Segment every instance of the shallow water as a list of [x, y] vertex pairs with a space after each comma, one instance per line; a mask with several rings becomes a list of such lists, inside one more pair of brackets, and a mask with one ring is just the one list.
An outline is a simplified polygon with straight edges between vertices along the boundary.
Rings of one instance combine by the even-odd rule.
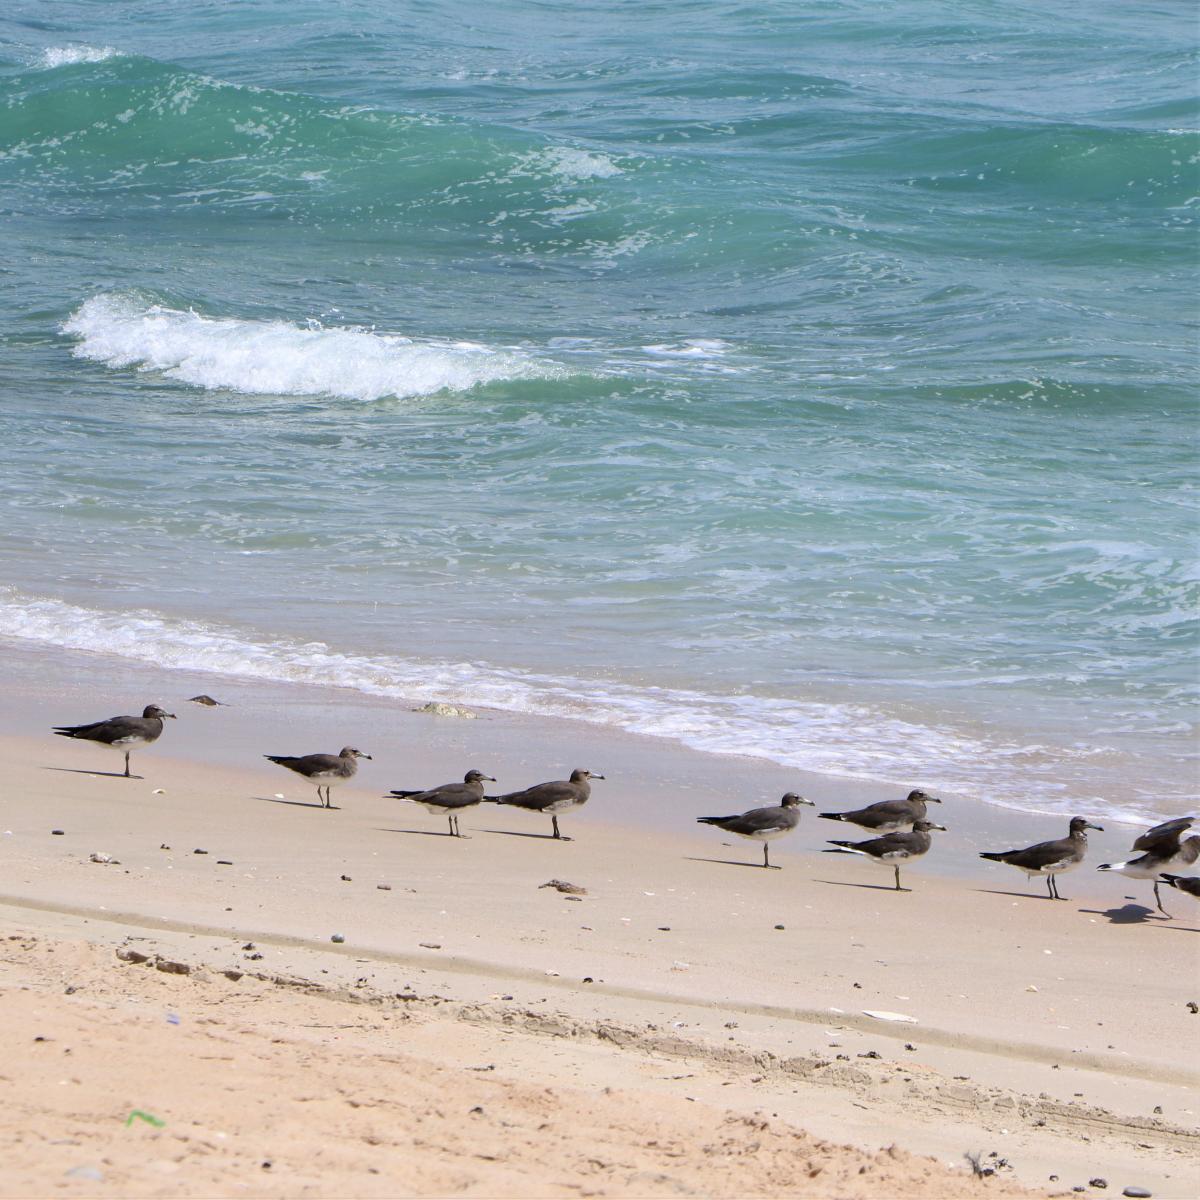
[[1193, 804], [1195, 684], [1194, 215], [1199, 189], [1190, 14], [1180, 7], [861, 4], [533, 5], [423, 5], [397, 18], [394, 5], [359, 3], [156, 6], [144, 3], [19, 5], [0, 21], [0, 179], [8, 233], [0, 307], [6, 381], [0, 417], [0, 634], [165, 663], [584, 718], [834, 774], [928, 784], [1026, 808], [1177, 812]]

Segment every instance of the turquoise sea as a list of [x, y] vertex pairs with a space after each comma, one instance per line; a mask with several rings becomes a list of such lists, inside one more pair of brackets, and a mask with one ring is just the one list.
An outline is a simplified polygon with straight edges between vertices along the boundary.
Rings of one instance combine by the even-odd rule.
[[[580, 718], [827, 773], [938, 788], [1033, 810], [1152, 815], [1195, 807], [1197, 220], [1199, 212], [1195, 9], [1185, 2], [561, 0], [246, 0], [14, 1], [0, 15], [0, 635], [164, 664], [357, 688], [407, 705], [435, 698]], [[156, 699], [121, 694], [118, 676], [107, 710]]]

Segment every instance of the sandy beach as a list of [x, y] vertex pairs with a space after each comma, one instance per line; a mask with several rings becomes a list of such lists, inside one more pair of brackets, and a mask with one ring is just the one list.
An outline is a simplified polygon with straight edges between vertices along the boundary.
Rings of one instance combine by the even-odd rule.
[[[694, 817], [772, 802], [789, 787], [833, 808], [887, 797], [880, 787], [808, 778], [756, 761], [708, 756], [592, 727], [481, 712], [478, 720], [435, 717], [346, 693], [153, 670], [109, 659], [14, 647], [5, 662], [5, 753], [2, 993], [9, 1154], [2, 1195], [728, 1195], [795, 1196], [1051, 1194], [1144, 1187], [1156, 1196], [1187, 1197], [1198, 1188], [1195, 1066], [1197, 906], [1171, 892], [1172, 921], [1155, 913], [1149, 887], [1089, 869], [1123, 854], [1137, 829], [1109, 824], [1054, 904], [1013, 870], [980, 863], [974, 851], [1061, 835], [1066, 822], [946, 799], [937, 816], [950, 828], [895, 894], [889, 870], [819, 850], [846, 829], [805, 813], [799, 832], [772, 847], [781, 871], [762, 871], [758, 846], [694, 824]], [[446, 821], [383, 793], [453, 778], [472, 765], [514, 788], [582, 766], [607, 774], [586, 809], [561, 819], [571, 842], [550, 840], [548, 818], [487, 806], [462, 815], [463, 840], [445, 837]], [[114, 777], [118, 757], [49, 735], [51, 724], [108, 714], [119, 695], [177, 711], [160, 744], [134, 757], [135, 780]], [[325, 812], [312, 789], [259, 756], [337, 748], [349, 742], [374, 755]], [[968, 1152], [1000, 1169], [979, 1180], [966, 1163]], [[587, 889], [577, 899], [542, 885], [555, 878]], [[210, 710], [185, 700], [201, 691], [228, 703]]]

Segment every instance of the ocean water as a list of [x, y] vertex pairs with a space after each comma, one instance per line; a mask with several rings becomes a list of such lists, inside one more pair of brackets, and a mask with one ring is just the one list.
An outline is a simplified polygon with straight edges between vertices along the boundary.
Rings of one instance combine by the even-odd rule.
[[1152, 815], [1194, 808], [1196, 693], [1196, 217], [1200, 211], [1194, 13], [1186, 3], [774, 2], [258, 0], [253, 4], [15, 0], [0, 15], [0, 371], [0, 635], [164, 664], [354, 688], [406, 704], [434, 698], [574, 717], [842, 776], [947, 789], [1031, 810]]

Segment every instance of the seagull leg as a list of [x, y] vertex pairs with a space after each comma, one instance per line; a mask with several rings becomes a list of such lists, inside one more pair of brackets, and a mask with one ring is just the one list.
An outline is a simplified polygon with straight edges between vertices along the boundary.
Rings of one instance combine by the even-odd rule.
[[130, 764], [130, 753], [127, 749], [125, 752], [125, 766], [124, 775], [127, 779], [131, 777]]
[[552, 814], [553, 838], [562, 840], [557, 820], [556, 814]]
[[455, 836], [454, 818], [452, 813], [448, 813], [449, 836]]
[[894, 865], [895, 879], [895, 890], [902, 890], [900, 883], [900, 874], [898, 865]]
[[764, 843], [763, 847], [764, 853], [764, 861], [763, 865], [765, 869], [770, 867], [769, 860], [769, 847], [767, 843]]
[[1161, 912], [1170, 919], [1173, 919], [1170, 914], [1166, 912], [1161, 903], [1161, 899], [1159, 889], [1159, 880], [1156, 878], [1154, 882], [1154, 892], [1157, 906], [1160, 912]]

